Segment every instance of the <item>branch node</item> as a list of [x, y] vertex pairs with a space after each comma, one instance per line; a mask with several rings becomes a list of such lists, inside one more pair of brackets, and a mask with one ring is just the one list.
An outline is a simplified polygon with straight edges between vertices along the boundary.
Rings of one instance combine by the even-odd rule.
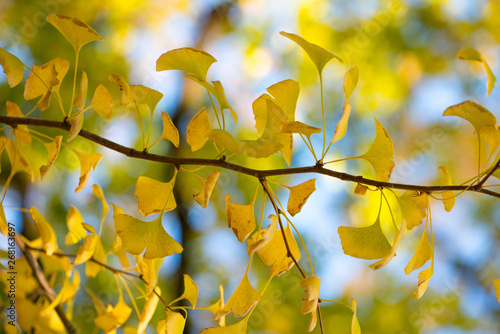
[[322, 169], [324, 165], [324, 163], [320, 160], [318, 160], [315, 165], [316, 168]]

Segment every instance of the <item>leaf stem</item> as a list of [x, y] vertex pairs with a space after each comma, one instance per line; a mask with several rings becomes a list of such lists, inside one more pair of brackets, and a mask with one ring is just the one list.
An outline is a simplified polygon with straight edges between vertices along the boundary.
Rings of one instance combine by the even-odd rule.
[[76, 88], [76, 83], [77, 73], [79, 58], [79, 50], [75, 50], [75, 63], [74, 76], [72, 92], [72, 96], [70, 102], [69, 101], [68, 117], [70, 117], [72, 112], [73, 106], [73, 102], [75, 94]]

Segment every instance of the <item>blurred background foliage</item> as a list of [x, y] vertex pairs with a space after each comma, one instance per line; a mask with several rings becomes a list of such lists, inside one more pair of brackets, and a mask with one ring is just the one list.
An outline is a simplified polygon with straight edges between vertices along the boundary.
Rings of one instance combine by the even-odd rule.
[[[497, 86], [488, 98], [486, 94], [486, 77], [481, 66], [455, 58], [461, 48], [475, 48], [485, 56], [495, 74], [500, 77], [500, 1], [412, 0], [401, 1], [371, 0], [340, 1], [336, 0], [285, 1], [149, 0], [72, 1], [66, 0], [1, 0], [0, 5], [0, 45], [29, 65], [45, 63], [58, 56], [73, 62], [62, 88], [63, 102], [69, 104], [74, 57], [73, 50], [44, 17], [51, 12], [75, 17], [89, 24], [105, 39], [82, 48], [79, 68], [89, 75], [89, 93], [102, 82], [118, 100], [120, 91], [106, 79], [110, 73], [119, 73], [132, 84], [143, 84], [165, 94], [157, 109], [169, 113], [185, 139], [186, 124], [202, 106], [210, 106], [203, 89], [185, 80], [180, 72], [155, 72], [155, 59], [170, 49], [189, 46], [205, 50], [218, 59], [209, 72], [209, 80], [221, 80], [230, 103], [241, 120], [229, 126], [236, 139], [256, 138], [251, 103], [271, 85], [288, 77], [299, 81], [301, 88], [296, 119], [321, 127], [319, 84], [314, 65], [296, 45], [278, 34], [282, 30], [296, 33], [343, 58], [344, 64], [331, 62], [323, 71], [327, 120], [327, 138], [331, 138], [344, 104], [342, 85], [344, 73], [354, 64], [360, 68], [360, 81], [351, 99], [353, 109], [346, 138], [335, 144], [325, 161], [362, 154], [374, 138], [373, 116], [382, 122], [394, 142], [396, 167], [391, 181], [431, 185], [443, 182], [438, 166], [447, 166], [456, 185], [477, 174], [477, 143], [470, 124], [441, 116], [446, 107], [471, 98], [500, 116], [500, 91]], [[294, 221], [307, 241], [317, 274], [322, 280], [320, 297], [348, 302], [353, 297], [358, 301], [358, 316], [364, 333], [500, 333], [500, 307], [493, 294], [492, 280], [500, 278], [500, 212], [497, 200], [474, 194], [463, 194], [451, 213], [445, 213], [440, 202], [433, 203], [433, 218], [436, 248], [435, 272], [426, 295], [418, 301], [411, 296], [417, 285], [417, 273], [406, 276], [403, 269], [416, 248], [422, 228], [406, 233], [395, 260], [381, 271], [373, 272], [365, 261], [344, 256], [336, 230], [340, 225], [366, 225], [375, 221], [378, 196], [354, 196], [354, 185], [317, 176], [317, 190]], [[238, 242], [225, 222], [225, 195], [230, 193], [235, 203], [251, 203], [257, 184], [255, 179], [222, 170], [208, 209], [202, 209], [191, 197], [203, 187], [198, 178], [182, 173], [174, 190], [179, 209], [166, 214], [164, 228], [184, 245], [184, 253], [164, 259], [159, 284], [167, 301], [179, 296], [182, 290], [182, 272], [191, 275], [200, 288], [199, 305], [211, 305], [218, 297], [218, 285], [223, 284], [227, 298], [239, 282], [247, 263], [246, 247]], [[45, 180], [29, 184], [24, 177], [16, 177], [3, 205], [29, 208], [35, 205], [55, 227], [60, 241], [66, 233], [65, 217], [70, 204], [77, 206], [88, 224], [99, 226], [101, 208], [88, 187], [75, 195], [79, 170], [76, 158], [64, 148]], [[84, 152], [96, 151], [105, 154], [88, 184], [99, 183], [108, 199], [139, 218], [134, 190], [137, 177], [144, 175], [163, 181], [171, 179], [172, 167], [144, 161], [135, 161], [77, 138], [70, 145]], [[296, 269], [274, 280], [248, 323], [250, 333], [305, 333], [309, 316], [299, 316], [302, 294]], [[137, 115], [123, 108], [117, 108], [110, 123], [87, 112], [84, 128], [124, 145], [139, 147], [142, 140]], [[322, 307], [326, 333], [349, 333], [351, 312], [344, 307], [324, 303]], [[96, 278], [84, 278], [84, 284], [108, 303], [116, 303], [118, 290], [110, 272], [102, 271]], [[89, 332], [96, 312], [84, 289], [79, 290], [72, 318], [81, 332]], [[179, 150], [161, 142], [151, 152], [176, 156], [214, 157], [216, 153], [209, 145], [193, 155], [183, 139]], [[0, 100], [17, 102], [25, 114], [34, 104], [22, 100], [22, 85], [10, 90], [3, 75], [0, 79]], [[284, 159], [278, 155], [262, 160], [236, 156], [232, 161], [261, 169], [285, 167]], [[215, 324], [207, 311], [190, 311], [186, 332], [193, 333]], [[16, 211], [7, 209], [7, 216], [27, 238], [38, 236], [32, 221]], [[364, 161], [327, 165], [336, 170], [373, 177], [371, 166]], [[292, 166], [314, 165], [314, 159], [297, 136]], [[251, 281], [261, 290], [268, 277], [268, 269], [256, 258], [250, 274]], [[115, 236], [112, 215], [108, 214], [103, 237], [106, 251]], [[302, 175], [272, 179], [291, 186], [316, 176]], [[60, 119], [60, 112], [53, 107], [42, 114], [37, 111], [31, 116]], [[162, 129], [158, 110], [152, 132], [158, 136]], [[46, 160], [44, 148], [33, 146], [30, 152]], [[275, 186], [283, 202], [288, 198], [288, 190]], [[160, 306], [151, 324], [165, 316]], [[316, 148], [321, 147], [321, 134], [312, 137]], [[77, 246], [60, 246], [64, 252], [76, 252]], [[114, 256], [108, 256], [110, 264], [120, 266]], [[59, 131], [37, 129], [53, 136]], [[256, 202], [256, 214], [260, 213], [262, 200]], [[4, 156], [2, 170], [10, 169]], [[267, 204], [264, 220], [272, 212]], [[132, 314], [129, 325], [138, 321]], [[209, 167], [199, 173], [208, 176]], [[2, 185], [8, 173], [1, 173]]]

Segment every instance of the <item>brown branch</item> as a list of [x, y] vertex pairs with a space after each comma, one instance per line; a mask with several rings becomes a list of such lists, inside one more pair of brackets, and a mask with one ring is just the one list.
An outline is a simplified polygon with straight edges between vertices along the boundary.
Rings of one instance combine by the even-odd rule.
[[[56, 294], [47, 281], [37, 261], [33, 257], [29, 250], [30, 248], [21, 240], [20, 236], [16, 232], [15, 237], [15, 241], [21, 251], [26, 259], [33, 273], [36, 280], [40, 286], [44, 294], [50, 302], [53, 302], [56, 297]], [[60, 304], [55, 307], [55, 310], [66, 329], [67, 333], [74, 334], [78, 333], [76, 329], [66, 316]]]
[[[223, 159], [184, 158], [164, 156], [136, 150], [132, 148], [126, 147], [82, 129], [78, 135], [89, 140], [129, 157], [179, 166], [182, 165], [191, 165], [212, 166], [234, 171], [243, 174], [259, 178], [284, 175], [288, 175], [310, 173], [320, 174], [339, 179], [343, 181], [354, 182], [377, 187], [405, 190], [411, 190], [429, 193], [435, 192], [454, 191], [469, 191], [482, 193], [494, 197], [500, 198], [500, 193], [484, 189], [479, 184], [470, 186], [464, 185], [438, 186], [430, 186], [385, 182], [375, 180], [362, 177], [325, 168], [319, 164], [312, 166], [279, 169], [263, 170], [259, 170], [250, 168], [227, 162]], [[21, 118], [0, 115], [0, 122], [14, 127], [20, 124], [56, 128], [68, 131], [70, 130], [70, 124], [66, 122], [31, 118]]]

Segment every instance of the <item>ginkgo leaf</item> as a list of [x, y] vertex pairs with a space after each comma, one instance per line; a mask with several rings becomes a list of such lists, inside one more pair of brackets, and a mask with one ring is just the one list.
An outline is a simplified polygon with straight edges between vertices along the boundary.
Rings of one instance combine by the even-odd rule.
[[267, 245], [273, 238], [279, 224], [278, 216], [272, 214], [268, 216], [272, 219], [272, 223], [268, 225], [267, 229], [261, 230], [257, 233], [253, 234], [250, 238], [247, 239], [247, 249], [249, 255]]
[[16, 145], [9, 140], [5, 137], [0, 137], [0, 140], [3, 141], [3, 145], [1, 142], [0, 145], [4, 146], [9, 158], [11, 165], [12, 174], [15, 174], [21, 172], [27, 173], [30, 176], [31, 182], [34, 182], [35, 178], [32, 168], [29, 162]]
[[24, 74], [24, 65], [22, 61], [18, 58], [4, 49], [0, 47], [0, 64], [3, 68], [3, 72], [4, 72], [7, 78], [8, 83], [11, 88], [16, 86], [22, 81]]
[[100, 315], [106, 312], [106, 309], [104, 305], [100, 299], [90, 290], [87, 288], [86, 290], [93, 302], [96, 309], [98, 315]]
[[83, 46], [90, 42], [98, 40], [101, 41], [103, 40], [101, 36], [92, 28], [78, 19], [71, 17], [55, 14], [49, 14], [47, 17], [47, 21], [55, 27], [67, 40], [74, 48], [77, 54]]
[[321, 129], [313, 126], [308, 125], [298, 121], [294, 121], [292, 122], [288, 122], [283, 124], [281, 131], [284, 133], [296, 133], [304, 135], [309, 138], [312, 134], [319, 133], [322, 131]]
[[[136, 329], [133, 334], [142, 333], [145, 331], [147, 326], [155, 312], [159, 299], [156, 293], [152, 293], [147, 298], [142, 311], [140, 315], [137, 330]], [[159, 287], [156, 287], [155, 290], [158, 294], [162, 293]]]
[[[105, 268], [100, 264], [106, 264], [106, 255], [100, 238], [97, 239], [95, 250], [92, 259], [97, 262], [91, 261], [87, 261], [85, 265], [85, 272], [87, 277], [96, 277], [99, 272]], [[97, 235], [94, 229], [93, 234], [97, 236]], [[83, 225], [86, 226], [85, 222]]]
[[420, 225], [422, 220], [427, 216], [428, 199], [428, 195], [422, 192], [420, 193], [415, 191], [407, 190], [402, 196], [398, 196], [397, 199], [400, 206], [403, 219], [406, 220], [406, 225], [408, 230], [412, 229], [416, 226]]
[[175, 176], [168, 182], [164, 183], [145, 176], [138, 177], [134, 194], [137, 196], [139, 209], [142, 215], [147, 216], [164, 211], [169, 211], [175, 209], [177, 205], [172, 191], [175, 180]]
[[59, 292], [56, 298], [46, 307], [41, 311], [45, 314], [49, 314], [47, 313], [51, 311], [58, 305], [68, 302], [70, 299], [74, 298], [80, 286], [80, 275], [78, 271], [75, 271], [73, 277], [73, 282], [70, 281], [69, 277], [66, 277], [63, 283], [63, 286]]
[[379, 217], [376, 222], [369, 226], [363, 227], [340, 226], [338, 229], [338, 233], [340, 237], [343, 250], [345, 254], [353, 257], [365, 259], [380, 259], [387, 255], [391, 250], [391, 246], [384, 234], [381, 228]]
[[141, 254], [145, 248], [144, 258], [148, 259], [164, 257], [182, 252], [183, 247], [164, 230], [162, 223], [162, 215], [150, 222], [145, 222], [125, 214], [116, 214], [115, 211], [114, 217], [116, 233], [119, 235], [122, 241], [123, 248], [128, 252], [135, 255]]
[[101, 223], [103, 223], [106, 216], [109, 210], [109, 206], [108, 205], [101, 187], [97, 184], [93, 184], [92, 188], [92, 192], [94, 196], [98, 198], [101, 202], [102, 208], [102, 212]]
[[358, 157], [369, 161], [373, 167], [377, 180], [385, 182], [389, 181], [393, 169], [395, 165], [393, 161], [394, 153], [392, 141], [386, 131], [378, 120], [374, 118], [376, 127], [376, 137], [373, 143], [366, 153]]
[[257, 130], [258, 134], [262, 135], [266, 127], [267, 119], [267, 100], [272, 100], [272, 97], [266, 94], [263, 94], [256, 99], [252, 104], [252, 108], [254, 116], [255, 122], [255, 127]]
[[[316, 301], [316, 305], [317, 305], [319, 294], [321, 280], [317, 277], [313, 276], [309, 277], [307, 277], [303, 279], [300, 283], [300, 284], [305, 290], [305, 298], [303, 298], [307, 301]], [[312, 311], [305, 312], [301, 311], [301, 314], [306, 314], [311, 312]]]
[[186, 320], [180, 313], [172, 311], [168, 309], [166, 311], [166, 318], [159, 321], [156, 330], [156, 334], [183, 334]]
[[264, 246], [256, 251], [259, 256], [267, 266], [271, 266], [270, 270], [271, 276], [278, 276], [291, 269], [294, 263], [291, 257], [289, 257], [283, 237], [283, 231], [292, 255], [298, 261], [301, 255], [295, 239], [288, 225], [284, 230], [277, 230], [274, 234], [272, 239]]
[[151, 117], [152, 117], [154, 111], [159, 101], [163, 98], [163, 94], [160, 92], [145, 86], [141, 85], [129, 85], [130, 91], [134, 103], [132, 106], [136, 104], [140, 105], [144, 105], [148, 107]]
[[80, 178], [78, 186], [74, 191], [77, 192], [81, 191], [85, 186], [90, 176], [91, 169], [95, 169], [99, 161], [102, 157], [102, 154], [96, 153], [87, 154], [76, 151], [72, 149], [72, 150], [76, 155], [80, 162], [81, 168]]
[[223, 309], [217, 312], [215, 316], [215, 320], [217, 320], [221, 317], [231, 312], [236, 317], [244, 317], [256, 303], [260, 300], [261, 296], [259, 292], [255, 290], [249, 281], [247, 273], [245, 273], [241, 281], [236, 289], [227, 302]]
[[117, 304], [113, 307], [110, 305], [107, 306], [106, 311], [102, 314], [98, 315], [94, 320], [95, 324], [102, 329], [105, 334], [113, 332], [117, 328], [126, 322], [129, 317], [132, 310], [124, 301], [120, 290], [119, 300]]
[[271, 86], [266, 89], [270, 95], [274, 98], [275, 102], [282, 110], [287, 116], [289, 122], [295, 122], [295, 114], [297, 102], [300, 90], [299, 82], [291, 79], [287, 79], [279, 82]]
[[431, 263], [431, 267], [427, 269], [420, 272], [418, 276], [418, 284], [417, 291], [414, 292], [414, 297], [418, 299], [422, 297], [425, 292], [427, 288], [434, 271], [434, 262], [432, 259]]
[[122, 243], [120, 238], [117, 234], [115, 238], [115, 239], [111, 245], [110, 250], [110, 252], [114, 254], [118, 257], [120, 263], [124, 268], [129, 267], [130, 263], [126, 253], [124, 249], [123, 248]]
[[237, 237], [239, 242], [244, 242], [248, 237], [254, 230], [256, 225], [255, 221], [254, 208], [254, 203], [243, 205], [230, 202], [231, 196], [230, 194], [225, 197], [226, 205], [226, 216], [229, 228], [231, 228], [233, 232]]
[[204, 106], [191, 120], [187, 127], [186, 138], [188, 143], [191, 147], [191, 151], [196, 151], [202, 148], [208, 139], [208, 134], [210, 130], [210, 126], [208, 116]]
[[162, 134], [160, 138], [166, 139], [170, 141], [175, 147], [179, 147], [179, 132], [178, 130], [173, 123], [168, 113], [162, 112], [161, 111], [163, 126], [163, 130]]
[[288, 187], [290, 191], [290, 194], [287, 206], [287, 211], [293, 216], [300, 212], [303, 206], [306, 202], [312, 193], [316, 190], [315, 185], [315, 179], [312, 179], [292, 187]]
[[495, 83], [497, 80], [490, 68], [488, 64], [484, 58], [481, 53], [473, 49], [466, 48], [460, 51], [457, 56], [460, 59], [473, 61], [477, 61], [482, 63], [488, 78], [487, 87], [487, 94], [490, 95]]
[[4, 236], [6, 236], [8, 234], [9, 230], [9, 226], [8, 226], [3, 207], [3, 203], [0, 202], [0, 233]]
[[356, 299], [351, 299], [353, 314], [351, 324], [351, 334], [361, 334], [361, 328], [359, 322], [357, 318], [357, 304], [355, 300]]
[[206, 81], [206, 77], [208, 70], [213, 63], [217, 61], [215, 58], [206, 52], [192, 48], [186, 47], [182, 48], [171, 50], [161, 55], [156, 62], [156, 71], [173, 70], [179, 70], [187, 72], [197, 76], [200, 80]]
[[65, 75], [69, 68], [69, 61], [60, 58], [56, 58], [41, 66], [34, 64], [32, 71], [25, 84], [24, 97], [27, 101], [41, 96], [43, 97], [37, 102], [37, 108], [41, 111], [46, 110], [50, 105], [51, 93], [57, 93]]
[[355, 186], [354, 194], [359, 195], [365, 195], [368, 189], [368, 187], [359, 183]]
[[113, 110], [114, 100], [112, 96], [104, 85], [100, 84], [96, 89], [93, 96], [91, 104], [88, 109], [94, 109], [99, 115], [108, 120], [111, 118]]
[[[449, 212], [451, 211], [455, 203], [455, 195], [454, 191], [447, 191], [442, 194], [442, 196], [445, 210]], [[440, 166], [438, 170], [441, 170], [445, 176], [446, 177], [444, 183], [445, 185], [449, 186], [453, 185], [453, 183], [449, 174], [448, 170], [444, 166]]]
[[[17, 125], [13, 130], [15, 135], [19, 140], [22, 144], [27, 145], [31, 144], [32, 140], [29, 130], [27, 125]], [[6, 104], [7, 116], [24, 118], [24, 116], [18, 105], [15, 103], [7, 100]]]
[[236, 113], [232, 107], [231, 107], [227, 101], [223, 86], [222, 85], [220, 81], [212, 81], [213, 87], [214, 87], [213, 92], [218, 102], [221, 109], [221, 110], [228, 109], [230, 110], [234, 122], [237, 122], [238, 118]]
[[479, 104], [472, 101], [466, 101], [459, 104], [449, 107], [444, 111], [443, 116], [456, 116], [464, 119], [471, 123], [476, 131], [489, 145], [493, 154], [500, 144], [500, 132], [496, 118], [490, 111]]
[[133, 98], [132, 94], [131, 89], [128, 83], [123, 77], [118, 74], [113, 73], [108, 76], [109, 81], [116, 83], [118, 85], [121, 92], [121, 105], [127, 106], [132, 104], [133, 102]]
[[282, 31], [280, 34], [288, 38], [296, 43], [303, 48], [317, 68], [320, 76], [322, 75], [322, 71], [325, 66], [332, 58], [336, 58], [339, 62], [343, 63], [342, 59], [332, 53], [317, 45], [311, 43], [299, 36], [295, 34]]
[[77, 254], [72, 264], [76, 265], [87, 262], [94, 255], [98, 241], [99, 237], [94, 234], [90, 234], [85, 237], [85, 239], [83, 243], [79, 248], [77, 252]]
[[[158, 279], [158, 275], [164, 259], [163, 257], [161, 258], [147, 259], [140, 255], [136, 257], [137, 269], [147, 286], [147, 293], [151, 293], [157, 284]], [[117, 212], [119, 212], [118, 207], [114, 206]]]
[[496, 297], [497, 300], [500, 304], [500, 279], [497, 279], [493, 281], [494, 285], [494, 290]]
[[344, 79], [344, 91], [346, 99], [346, 103], [343, 109], [343, 113], [341, 118], [337, 124], [335, 130], [334, 134], [332, 138], [331, 143], [335, 143], [344, 137], [348, 127], [348, 121], [350, 116], [351, 110], [350, 97], [357, 84], [359, 76], [359, 72], [358, 67], [354, 66], [345, 74]]
[[208, 139], [219, 146], [224, 148], [227, 150], [237, 154], [243, 154], [243, 147], [240, 143], [236, 141], [232, 135], [228, 132], [224, 130], [218, 129], [211, 129], [208, 133]]
[[433, 249], [427, 237], [426, 228], [424, 230], [416, 251], [405, 268], [404, 270], [406, 275], [408, 275], [415, 270], [420, 268], [428, 261], [432, 258]]
[[66, 217], [66, 223], [68, 227], [68, 233], [65, 239], [65, 245], [71, 245], [75, 244], [85, 237], [86, 233], [85, 229], [82, 225], [83, 221], [83, 218], [77, 208], [71, 205], [69, 208], [68, 213]]
[[183, 299], [187, 299], [191, 304], [193, 308], [194, 309], [195, 309], [197, 300], [198, 298], [198, 287], [189, 275], [185, 274], [183, 275], [184, 283], [184, 291], [182, 295], [175, 300], [176, 301]]
[[202, 330], [200, 334], [238, 334], [247, 333], [247, 327], [249, 316], [248, 314], [245, 318], [238, 322], [229, 326], [219, 327], [213, 327]]
[[73, 102], [73, 106], [78, 110], [80, 111], [84, 109], [85, 107], [86, 100], [87, 96], [88, 84], [88, 79], [87, 75], [85, 71], [83, 71], [82, 74], [81, 78], [80, 85], [77, 91], [77, 94]]
[[47, 255], [52, 255], [54, 251], [58, 249], [57, 242], [57, 238], [55, 233], [51, 225], [38, 211], [35, 207], [31, 207], [30, 212], [36, 227], [40, 234], [42, 242], [42, 247], [46, 252]]
[[59, 136], [54, 137], [54, 141], [47, 143], [43, 142], [43, 144], [46, 148], [48, 152], [48, 161], [46, 165], [42, 165], [40, 168], [40, 176], [42, 180], [46, 175], [49, 169], [53, 164], [58, 156], [61, 146], [63, 137], [59, 135]]
[[77, 136], [80, 132], [83, 126], [84, 120], [84, 113], [80, 112], [70, 119], [71, 126], [69, 131], [70, 133], [67, 140], [69, 142]]
[[88, 232], [92, 234], [97, 235], [97, 233], [94, 227], [93, 226], [86, 223], [82, 222], [82, 227]]
[[389, 252], [380, 260], [376, 262], [371, 264], [369, 267], [374, 270], [377, 270], [387, 265], [396, 255], [396, 251], [400, 243], [404, 233], [406, 229], [406, 221], [404, 218], [401, 223], [401, 225], [399, 229], [395, 228], [396, 232], [394, 236], [394, 240], [391, 248]]
[[206, 208], [208, 204], [210, 197], [220, 174], [220, 172], [216, 171], [212, 171], [208, 177], [204, 180], [204, 184], [203, 188], [201, 192], [193, 196], [196, 202], [200, 204], [203, 208]]
[[359, 71], [358, 67], [354, 66], [349, 69], [349, 71], [345, 74], [344, 78], [344, 82], [343, 87], [346, 99], [348, 102], [350, 99], [350, 97], [356, 86], [358, 82], [359, 78]]

